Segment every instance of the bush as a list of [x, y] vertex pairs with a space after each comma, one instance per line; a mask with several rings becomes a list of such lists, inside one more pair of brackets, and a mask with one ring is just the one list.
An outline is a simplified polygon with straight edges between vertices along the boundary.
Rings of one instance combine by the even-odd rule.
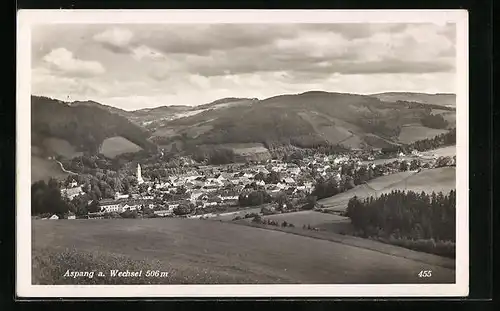
[[126, 211], [120, 214], [121, 217], [124, 218], [137, 218], [138, 216], [138, 215], [137, 211], [133, 210], [135, 211]]
[[257, 215], [253, 217], [252, 222], [257, 223], [262, 223], [262, 217], [259, 215]]

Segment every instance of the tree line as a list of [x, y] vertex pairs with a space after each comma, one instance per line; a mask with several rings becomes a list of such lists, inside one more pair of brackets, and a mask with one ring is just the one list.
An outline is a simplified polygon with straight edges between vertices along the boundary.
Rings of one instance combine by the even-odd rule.
[[413, 149], [419, 151], [425, 151], [435, 149], [441, 147], [448, 146], [456, 144], [456, 128], [454, 128], [445, 133], [437, 135], [433, 138], [429, 139], [424, 139], [416, 141], [408, 145], [406, 149]]
[[408, 191], [393, 190], [391, 193], [383, 194], [377, 198], [371, 197], [364, 199], [353, 197], [349, 201], [346, 214], [351, 220], [354, 227], [365, 237], [389, 237], [397, 239], [419, 240], [448, 241], [455, 242], [456, 216], [456, 191], [452, 190], [446, 195], [441, 192], [429, 194], [423, 192], [419, 193]]

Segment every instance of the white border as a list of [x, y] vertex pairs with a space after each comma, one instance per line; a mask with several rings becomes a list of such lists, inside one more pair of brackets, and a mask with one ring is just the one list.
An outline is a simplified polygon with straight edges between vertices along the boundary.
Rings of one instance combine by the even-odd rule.
[[[17, 176], [16, 241], [17, 245], [16, 278], [16, 292], [19, 297], [420, 297], [467, 296], [469, 291], [468, 180], [468, 12], [463, 10], [321, 10], [174, 10], [19, 10], [18, 14], [17, 55]], [[457, 118], [457, 233], [456, 284], [364, 285], [165, 285], [151, 285], [122, 286], [100, 285], [79, 286], [63, 285], [31, 285], [31, 234], [27, 234], [26, 228], [31, 228], [30, 201], [31, 149], [30, 116], [31, 72], [31, 25], [36, 24], [61, 23], [99, 23], [103, 24], [132, 23], [223, 23], [388, 23], [393, 22], [412, 23], [457, 23], [457, 64], [456, 68]]]

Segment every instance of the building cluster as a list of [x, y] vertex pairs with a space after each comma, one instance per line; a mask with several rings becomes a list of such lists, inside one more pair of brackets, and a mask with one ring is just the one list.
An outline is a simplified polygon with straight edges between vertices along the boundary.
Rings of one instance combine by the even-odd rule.
[[[197, 209], [203, 210], [212, 207], [237, 206], [240, 195], [249, 193], [256, 190], [262, 190], [270, 194], [286, 193], [289, 198], [308, 196], [314, 189], [315, 184], [318, 178], [327, 179], [333, 178], [340, 182], [347, 174], [352, 176], [362, 169], [378, 169], [381, 175], [391, 174], [401, 170], [401, 158], [406, 155], [400, 155], [400, 161], [376, 165], [372, 162], [374, 158], [364, 159], [355, 154], [347, 155], [326, 155], [316, 154], [291, 163], [275, 160], [270, 160], [256, 164], [245, 163], [241, 164], [197, 166], [193, 165], [186, 170], [159, 180], [153, 181], [143, 178], [140, 165], [138, 165], [136, 175], [138, 183], [142, 185], [142, 193], [134, 192], [127, 194], [115, 193], [114, 199], [105, 199], [98, 202], [100, 210], [96, 213], [88, 213], [90, 218], [100, 218], [106, 213], [122, 213], [128, 211], [140, 211], [146, 208], [150, 209], [158, 216], [167, 216], [173, 214], [175, 209], [181, 207], [188, 207], [192, 210]], [[82, 187], [73, 182], [69, 187], [61, 190], [61, 194], [70, 199], [82, 193]], [[413, 157], [418, 158], [421, 154], [415, 153]], [[435, 164], [425, 163], [430, 168]]]

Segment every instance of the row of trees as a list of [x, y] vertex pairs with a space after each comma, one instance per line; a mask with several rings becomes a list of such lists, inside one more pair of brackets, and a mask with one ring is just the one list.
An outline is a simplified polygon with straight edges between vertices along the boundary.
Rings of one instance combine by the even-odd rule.
[[372, 197], [362, 200], [354, 196], [349, 202], [346, 214], [351, 220], [354, 227], [361, 231], [364, 236], [376, 236], [412, 239], [433, 239], [439, 241], [455, 241], [456, 194], [456, 190], [452, 190], [445, 196], [442, 192], [429, 194], [410, 191], [406, 192], [397, 190], [390, 193], [384, 194], [377, 198]]
[[453, 128], [446, 133], [440, 134], [430, 139], [425, 139], [416, 141], [408, 145], [406, 149], [414, 149], [420, 151], [425, 151], [445, 146], [454, 145], [456, 142], [456, 128]]

